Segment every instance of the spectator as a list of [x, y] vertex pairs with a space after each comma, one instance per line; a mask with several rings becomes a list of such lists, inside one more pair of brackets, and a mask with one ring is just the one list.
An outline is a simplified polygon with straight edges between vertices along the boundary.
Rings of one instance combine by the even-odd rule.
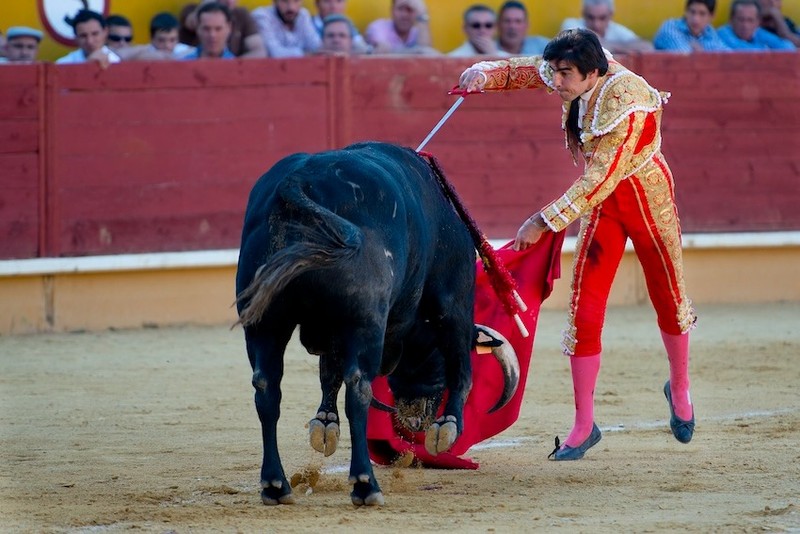
[[5, 58], [0, 58], [0, 63], [30, 63], [37, 61], [40, 43], [44, 34], [40, 31], [32, 28], [21, 26], [16, 26], [8, 28], [5, 50]]
[[344, 15], [335, 13], [326, 16], [323, 23], [322, 36], [322, 44], [318, 52], [322, 54], [337, 55], [350, 55], [356, 53], [361, 53], [355, 46], [354, 38], [357, 32], [351, 20]]
[[167, 55], [168, 57], [178, 59], [194, 51], [194, 47], [179, 42], [179, 22], [177, 18], [170, 13], [166, 12], [156, 14], [151, 20], [150, 25], [150, 35], [151, 41], [149, 47], [151, 51], [162, 53]]
[[718, 29], [718, 33], [723, 42], [733, 50], [784, 50], [793, 51], [797, 49], [791, 41], [784, 39], [760, 27], [761, 16], [758, 0], [734, 0], [731, 6], [729, 23]]
[[378, 19], [370, 23], [365, 32], [365, 38], [375, 54], [439, 54], [436, 50], [431, 47], [431, 38], [427, 8], [423, 0], [392, 0], [391, 13], [391, 18]]
[[101, 14], [90, 10], [80, 10], [75, 17], [67, 21], [73, 27], [79, 49], [72, 52], [56, 60], [55, 64], [68, 64], [81, 63], [89, 61], [96, 61], [104, 68], [113, 63], [121, 62], [120, 56], [105, 45], [107, 38], [107, 30], [105, 20]]
[[465, 10], [463, 17], [463, 30], [467, 38], [466, 42], [446, 55], [453, 57], [466, 57], [478, 55], [509, 56], [508, 54], [500, 51], [494, 39], [496, 24], [496, 15], [492, 8], [483, 4], [474, 4]]
[[[243, 7], [239, 7], [236, 0], [220, 0], [219, 2], [227, 8], [230, 14], [231, 22], [231, 31], [227, 47], [236, 57], [262, 58], [267, 56], [265, 45], [258, 31], [258, 27], [249, 10]], [[202, 0], [200, 4], [193, 3], [185, 6], [179, 14], [179, 42], [195, 47], [199, 44], [199, 38], [197, 32], [198, 21], [197, 16], [198, 11], [202, 5], [214, 0]]]
[[761, 27], [775, 34], [784, 39], [791, 41], [796, 47], [800, 48], [800, 30], [792, 20], [782, 14], [782, 0], [759, 0], [761, 9]]
[[306, 8], [302, 7], [302, 0], [273, 0], [273, 5], [257, 8], [252, 13], [255, 20], [269, 56], [278, 58], [289, 57], [299, 57], [317, 52], [321, 45], [321, 38], [313, 24], [310, 13]]
[[226, 5], [215, 2], [207, 2], [202, 4], [197, 12], [197, 34], [199, 43], [195, 51], [187, 55], [184, 59], [232, 59], [236, 58], [227, 45], [230, 36], [232, 23], [231, 13]]
[[716, 5], [716, 0], [687, 0], [683, 18], [670, 19], [664, 22], [656, 33], [653, 42], [656, 49], [662, 50], [688, 53], [702, 51], [719, 51], [730, 50], [720, 38], [711, 23]]
[[107, 38], [106, 45], [122, 57], [121, 51], [130, 47], [133, 40], [133, 29], [129, 20], [125, 17], [121, 15], [111, 15], [106, 18]]
[[5, 51], [6, 39], [1, 30], [0, 33], [0, 58], [4, 58], [5, 56]]
[[504, 3], [501, 7], [499, 13], [499, 49], [510, 55], [534, 55], [542, 53], [549, 40], [541, 36], [528, 36], [529, 22], [527, 9], [522, 2], [512, 0]]
[[641, 38], [630, 29], [614, 21], [614, 0], [582, 0], [582, 18], [568, 18], [562, 23], [561, 30], [576, 28], [583, 28], [591, 30], [598, 36], [603, 47], [613, 53], [624, 53], [652, 51], [654, 47], [650, 42]]
[[178, 30], [179, 26], [178, 19], [170, 13], [164, 12], [155, 15], [150, 21], [150, 44], [146, 45], [128, 47], [117, 51], [123, 60], [159, 60], [180, 59], [195, 51], [195, 48], [178, 41]]
[[[323, 38], [323, 33], [324, 19], [333, 14], [341, 15], [345, 15], [346, 0], [315, 0], [317, 12], [311, 19], [321, 38]], [[350, 21], [352, 29], [355, 33], [353, 39], [353, 53], [368, 53], [369, 47], [363, 37], [358, 31], [354, 24]]]

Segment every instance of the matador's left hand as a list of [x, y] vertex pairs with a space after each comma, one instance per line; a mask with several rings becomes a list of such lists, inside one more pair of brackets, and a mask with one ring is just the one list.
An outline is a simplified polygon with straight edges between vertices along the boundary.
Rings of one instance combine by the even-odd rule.
[[518, 231], [512, 248], [516, 251], [525, 250], [540, 240], [547, 228], [539, 211], [523, 223]]

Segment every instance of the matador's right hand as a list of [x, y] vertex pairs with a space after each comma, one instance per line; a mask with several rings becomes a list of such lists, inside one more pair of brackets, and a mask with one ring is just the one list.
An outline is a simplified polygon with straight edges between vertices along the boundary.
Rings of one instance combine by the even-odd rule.
[[487, 81], [487, 76], [479, 67], [471, 66], [462, 73], [459, 80], [459, 88], [464, 91], [469, 92], [478, 92], [482, 91]]

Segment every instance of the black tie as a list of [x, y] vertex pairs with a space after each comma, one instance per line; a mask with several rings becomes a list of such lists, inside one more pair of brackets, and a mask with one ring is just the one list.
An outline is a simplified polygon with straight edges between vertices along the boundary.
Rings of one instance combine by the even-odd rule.
[[580, 134], [580, 130], [578, 122], [580, 100], [580, 96], [571, 102], [568, 114], [567, 127], [568, 134], [572, 136], [578, 145], [582, 145]]

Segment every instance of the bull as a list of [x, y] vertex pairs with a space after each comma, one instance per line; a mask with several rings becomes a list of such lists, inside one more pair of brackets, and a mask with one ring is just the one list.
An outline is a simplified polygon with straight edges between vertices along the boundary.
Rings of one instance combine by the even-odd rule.
[[382, 505], [384, 498], [370, 462], [367, 441], [367, 414], [372, 398], [371, 382], [379, 375], [387, 375], [399, 418], [411, 431], [425, 430], [425, 448], [432, 456], [449, 449], [463, 429], [463, 408], [471, 386], [470, 353], [477, 335], [473, 323], [475, 272], [475, 253], [469, 233], [440, 188], [429, 164], [411, 149], [371, 141], [317, 154], [294, 154], [279, 161], [257, 181], [250, 194], [245, 214], [236, 281], [237, 307], [252, 371], [255, 405], [262, 429], [261, 499], [266, 504], [288, 504], [295, 501], [278, 453], [276, 430], [280, 411], [284, 351], [297, 325], [300, 341], [309, 353], [318, 355], [322, 401], [308, 428], [312, 447], [328, 456], [335, 451], [339, 438], [338, 392], [345, 384], [345, 411], [349, 424], [352, 449], [349, 477], [354, 505]]

